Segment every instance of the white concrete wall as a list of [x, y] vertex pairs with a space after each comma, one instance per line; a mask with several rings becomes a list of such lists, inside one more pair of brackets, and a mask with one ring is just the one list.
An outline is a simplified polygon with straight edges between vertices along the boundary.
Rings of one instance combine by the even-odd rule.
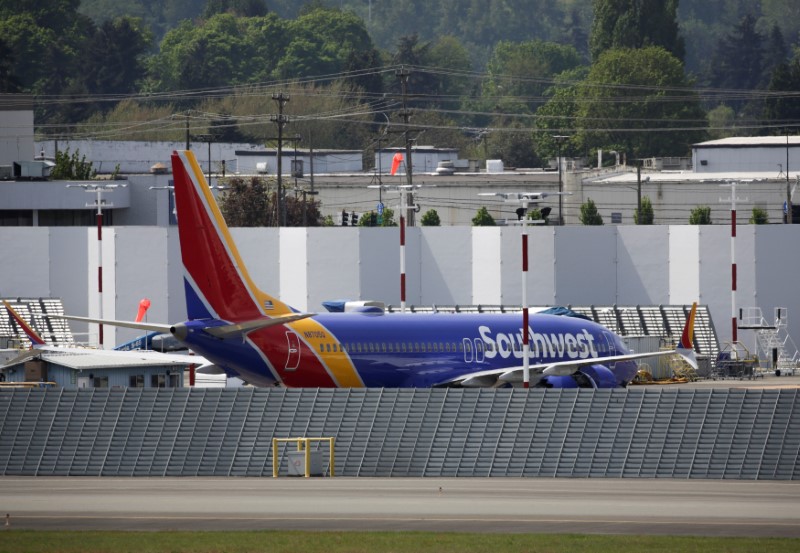
[[[527, 293], [530, 305], [687, 304], [697, 300], [709, 306], [721, 341], [731, 339], [730, 229], [723, 225], [706, 226], [541, 227], [529, 229], [529, 268]], [[395, 228], [334, 228], [300, 229], [232, 229], [232, 235], [256, 285], [301, 310], [320, 311], [326, 299], [376, 300], [399, 306], [399, 230]], [[512, 227], [408, 228], [406, 249], [407, 301], [410, 305], [520, 304], [521, 297], [521, 229]], [[0, 227], [0, 296], [61, 296], [68, 312], [77, 315], [97, 314], [96, 287], [97, 248], [95, 228], [38, 228]], [[176, 228], [116, 227], [104, 229], [104, 317], [132, 319], [142, 296], [153, 302], [148, 318], [152, 322], [176, 322], [185, 319], [183, 282]], [[788, 307], [792, 338], [800, 345], [800, 300], [797, 283], [800, 272], [800, 225], [740, 226], [737, 231], [738, 307], [760, 307], [770, 319], [775, 307]], [[107, 329], [105, 343], [121, 342], [133, 337], [126, 331]], [[750, 331], [740, 333], [740, 339], [752, 344]], [[76, 333], [86, 329], [73, 324]]]

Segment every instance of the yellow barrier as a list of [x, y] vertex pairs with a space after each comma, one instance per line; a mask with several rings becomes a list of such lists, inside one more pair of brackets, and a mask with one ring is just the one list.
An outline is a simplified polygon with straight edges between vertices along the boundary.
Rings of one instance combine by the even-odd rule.
[[334, 459], [334, 437], [308, 437], [306, 438], [273, 438], [272, 443], [273, 469], [273, 477], [277, 479], [279, 470], [278, 444], [281, 442], [296, 442], [297, 446], [297, 451], [305, 451], [305, 478], [310, 477], [311, 462], [310, 445], [310, 441], [328, 441], [330, 453], [329, 466], [331, 478], [335, 476]]

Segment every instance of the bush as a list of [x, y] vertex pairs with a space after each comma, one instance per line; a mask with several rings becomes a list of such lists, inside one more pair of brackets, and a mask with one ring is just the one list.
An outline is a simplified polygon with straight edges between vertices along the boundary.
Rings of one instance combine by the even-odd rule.
[[604, 225], [602, 217], [599, 213], [593, 200], [590, 197], [585, 203], [581, 205], [580, 212], [580, 220], [583, 225]]
[[489, 212], [485, 206], [482, 206], [477, 212], [475, 216], [472, 220], [472, 226], [496, 226], [496, 222]]
[[689, 224], [696, 225], [708, 225], [712, 224], [711, 217], [711, 211], [709, 206], [697, 206], [696, 208], [692, 209], [689, 220]]

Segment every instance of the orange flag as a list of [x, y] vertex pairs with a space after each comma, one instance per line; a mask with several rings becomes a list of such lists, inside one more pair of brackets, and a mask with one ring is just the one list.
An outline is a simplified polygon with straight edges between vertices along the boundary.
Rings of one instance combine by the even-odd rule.
[[403, 161], [403, 154], [397, 151], [393, 157], [391, 171], [391, 175], [395, 175], [400, 165]]
[[138, 312], [136, 317], [135, 322], [141, 322], [145, 315], [151, 304], [150, 300], [146, 298], [142, 298], [144, 299], [140, 300]]

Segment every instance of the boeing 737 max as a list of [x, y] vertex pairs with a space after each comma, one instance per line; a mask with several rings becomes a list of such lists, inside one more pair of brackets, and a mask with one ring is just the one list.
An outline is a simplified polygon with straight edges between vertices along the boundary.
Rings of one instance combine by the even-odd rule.
[[[282, 385], [290, 387], [403, 387], [520, 385], [523, 379], [523, 333], [520, 314], [386, 314], [382, 312], [301, 313], [254, 286], [192, 151], [181, 151], [172, 154], [173, 173], [180, 244], [184, 271], [188, 321], [169, 326], [105, 320], [101, 322], [147, 330], [168, 331], [189, 348], [231, 374], [257, 386]], [[634, 359], [679, 353], [694, 363], [692, 344], [693, 309], [679, 349], [652, 353], [628, 353], [620, 337], [601, 325], [580, 318], [533, 314], [528, 321], [530, 384], [545, 387], [625, 387], [638, 372]], [[102, 321], [79, 317], [67, 317], [90, 322]]]

